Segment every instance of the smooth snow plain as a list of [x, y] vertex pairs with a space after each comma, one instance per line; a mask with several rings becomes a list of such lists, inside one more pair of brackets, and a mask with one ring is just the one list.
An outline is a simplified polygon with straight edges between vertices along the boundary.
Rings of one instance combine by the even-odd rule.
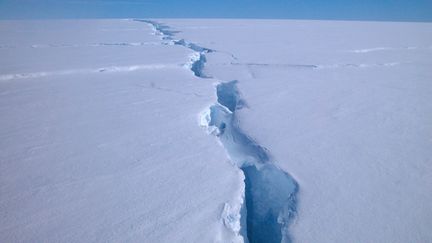
[[0, 21], [0, 242], [248, 242], [294, 242], [430, 242], [432, 236], [432, 132], [432, 24], [416, 23], [269, 20], [241, 20], [127, 19], [111, 20]]

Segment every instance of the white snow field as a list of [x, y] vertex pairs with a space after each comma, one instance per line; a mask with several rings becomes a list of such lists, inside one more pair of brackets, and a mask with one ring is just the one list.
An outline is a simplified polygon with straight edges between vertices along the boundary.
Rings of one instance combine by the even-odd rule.
[[249, 20], [121, 19], [103, 20], [0, 21], [0, 242], [346, 242], [432, 242], [432, 23], [416, 23], [270, 20]]

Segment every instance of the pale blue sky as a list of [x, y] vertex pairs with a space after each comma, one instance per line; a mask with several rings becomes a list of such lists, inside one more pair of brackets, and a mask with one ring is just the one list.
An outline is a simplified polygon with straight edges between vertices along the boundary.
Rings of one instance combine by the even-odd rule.
[[432, 0], [329, 0], [185, 0], [181, 1], [171, 0], [0, 0], [0, 19], [57, 18], [130, 18], [134, 17], [141, 18], [276, 18], [299, 19], [330, 19], [353, 20], [417, 21], [432, 21]]

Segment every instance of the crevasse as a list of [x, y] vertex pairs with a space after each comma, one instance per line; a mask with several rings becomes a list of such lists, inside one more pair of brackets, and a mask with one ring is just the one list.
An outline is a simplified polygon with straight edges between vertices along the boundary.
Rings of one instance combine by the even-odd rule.
[[[221, 81], [216, 87], [217, 101], [201, 114], [201, 125], [207, 128], [208, 133], [217, 137], [223, 145], [231, 161], [244, 173], [245, 193], [245, 210], [241, 210], [241, 222], [245, 221], [246, 225], [240, 224], [241, 229], [236, 230], [244, 236], [245, 242], [261, 243], [291, 242], [288, 227], [296, 213], [296, 196], [299, 187], [295, 180], [271, 161], [268, 151], [258, 144], [241, 130], [235, 112], [245, 107], [245, 102], [241, 97], [237, 86], [238, 80], [226, 82]], [[206, 60], [206, 54], [216, 51], [182, 40], [175, 40], [173, 35], [177, 32], [171, 30], [168, 26], [147, 20], [136, 20], [148, 23], [153, 27], [155, 34], [160, 35], [165, 44], [180, 45], [195, 51], [188, 68], [199, 78], [209, 78], [204, 72]]]

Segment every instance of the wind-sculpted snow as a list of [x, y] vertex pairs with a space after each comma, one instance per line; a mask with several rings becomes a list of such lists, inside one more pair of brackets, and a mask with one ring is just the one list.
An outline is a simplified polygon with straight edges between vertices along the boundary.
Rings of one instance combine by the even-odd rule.
[[233, 62], [229, 63], [225, 63], [221, 65], [237, 66], [256, 67], [260, 67], [267, 68], [267, 67], [288, 69], [286, 68], [295, 69], [330, 69], [351, 68], [366, 68], [387, 67], [391, 67], [401, 65], [401, 63], [397, 62], [372, 63], [346, 63], [324, 64], [296, 64], [274, 63], [246, 63]]
[[366, 53], [377, 52], [383, 52], [388, 51], [386, 52], [393, 51], [404, 51], [423, 50], [427, 50], [432, 48], [432, 46], [427, 47], [423, 46], [408, 46], [406, 47], [376, 47], [360, 49], [350, 50], [350, 52], [362, 54]]
[[67, 75], [76, 74], [85, 74], [109, 72], [129, 72], [141, 70], [149, 70], [169, 68], [175, 68], [179, 65], [171, 64], [136, 64], [138, 65], [120, 66], [115, 66], [103, 67], [91, 69], [69, 69], [53, 71], [43, 71], [27, 73], [4, 74], [0, 75], [0, 81], [4, 81], [18, 79], [23, 79], [44, 77], [51, 76]]
[[[228, 212], [229, 205], [225, 205], [223, 215], [225, 215], [224, 224], [237, 234], [241, 234], [246, 242], [257, 243], [264, 242], [268, 243], [285, 242], [290, 242], [288, 231], [288, 226], [296, 211], [296, 194], [299, 187], [293, 178], [270, 161], [270, 157], [265, 149], [244, 133], [239, 127], [239, 123], [236, 117], [236, 111], [245, 107], [246, 103], [241, 97], [237, 86], [238, 80], [228, 82], [221, 82], [216, 86], [217, 102], [201, 114], [200, 125], [206, 127], [209, 133], [218, 137], [226, 150], [232, 162], [243, 171], [245, 178], [245, 205], [239, 207], [247, 210], [239, 210], [238, 215], [231, 216]], [[196, 52], [190, 57], [190, 63], [186, 65], [198, 78], [208, 78], [203, 72], [206, 61], [206, 54], [215, 51], [183, 40], [174, 40], [173, 33], [167, 26], [151, 21], [141, 21], [152, 25], [156, 33], [162, 36], [162, 40], [170, 42], [175, 45], [181, 45]], [[246, 221], [246, 227], [242, 222]]]
[[78, 44], [34, 44], [27, 46], [5, 45], [0, 45], [0, 49], [26, 48], [32, 48], [36, 49], [41, 48], [72, 48], [93, 47], [108, 47], [112, 46], [129, 47], [135, 47], [151, 45], [160, 45], [160, 43], [158, 42], [102, 42], [100, 43]]
[[336, 64], [327, 64], [317, 65], [316, 68], [319, 69], [329, 69], [348, 68], [367, 68], [386, 67], [391, 67], [400, 65], [400, 63], [398, 62], [389, 62], [387, 63], [362, 63], [356, 64], [352, 63]]
[[291, 68], [306, 68], [311, 69], [318, 68], [318, 66], [313, 64], [292, 64], [274, 63], [231, 63], [228, 65], [241, 66], [248, 66], [267, 67], [272, 67]]

